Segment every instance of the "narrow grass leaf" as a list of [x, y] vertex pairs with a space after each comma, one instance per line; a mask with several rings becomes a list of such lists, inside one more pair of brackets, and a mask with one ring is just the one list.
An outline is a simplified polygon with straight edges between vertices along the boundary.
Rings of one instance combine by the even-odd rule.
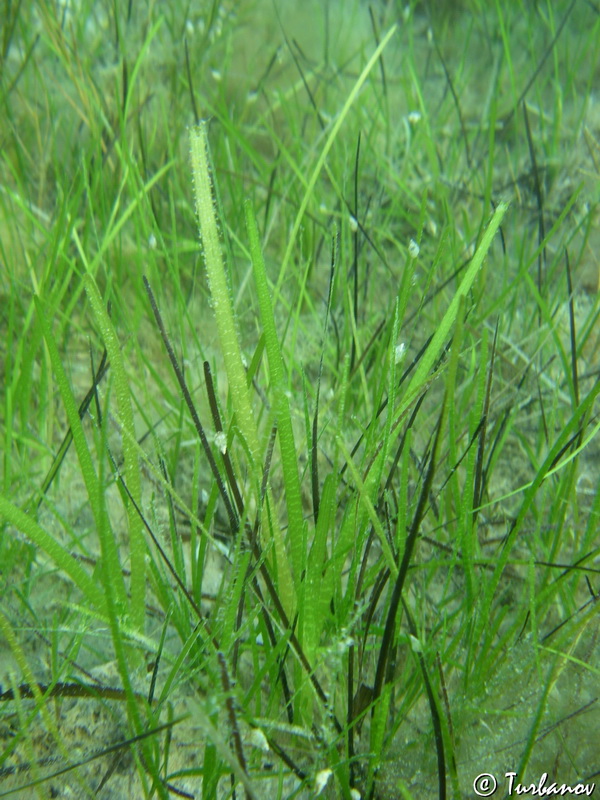
[[262, 324], [265, 336], [265, 343], [271, 376], [271, 386], [277, 420], [288, 516], [288, 533], [291, 544], [292, 567], [297, 589], [304, 566], [305, 549], [303, 545], [304, 536], [303, 531], [304, 527], [300, 486], [297, 464], [298, 458], [293, 431], [283, 361], [275, 323], [264, 261], [262, 254], [256, 222], [251, 204], [247, 202], [245, 207], [248, 236]]
[[[64, 759], [68, 759], [68, 751], [62, 739], [53, 714], [49, 712], [41, 689], [30, 667], [24, 652], [18, 640], [12, 625], [0, 609], [0, 634], [10, 649], [24, 679], [30, 690], [47, 729], [56, 743], [57, 747]], [[15, 699], [19, 693], [17, 687], [13, 685], [13, 695]], [[12, 751], [9, 746], [2, 755], [6, 755]], [[27, 736], [27, 731], [21, 731], [23, 735]], [[4, 759], [0, 757], [0, 764]], [[18, 742], [18, 737], [14, 740]]]
[[[197, 215], [216, 323], [241, 442], [249, 456], [257, 504], [260, 500], [261, 461], [258, 434], [253, 411], [247, 377], [242, 358], [233, 306], [220, 244], [209, 164], [210, 160], [205, 122], [190, 129], [190, 151]], [[266, 523], [262, 531], [270, 530], [280, 579], [278, 583], [285, 608], [290, 613], [295, 602], [292, 579], [279, 524], [271, 526]], [[264, 513], [273, 503], [268, 502], [262, 505]]]
[[329, 135], [308, 183], [305, 193], [297, 213], [280, 270], [275, 292], [276, 296], [280, 292], [305, 212], [307, 208], [318, 178], [325, 163], [329, 152], [348, 114], [368, 76], [397, 29], [397, 25], [393, 25], [381, 41], [362, 71], [351, 91]]
[[[347, 463], [353, 480], [356, 486], [359, 498], [364, 510], [376, 533], [379, 540], [386, 563], [392, 574], [396, 577], [398, 573], [398, 568], [395, 561], [394, 556], [381, 522], [378, 516], [372, 501], [370, 493], [373, 489], [373, 482], [372, 478], [368, 476], [366, 482], [362, 480], [350, 453], [345, 445], [341, 440], [337, 443]], [[357, 527], [361, 526], [357, 519]]]
[[[41, 301], [35, 296], [34, 301], [54, 371], [68, 419], [90, 503], [91, 508], [98, 531], [103, 530], [104, 523], [102, 511], [102, 486], [94, 468], [75, 400], [61, 360], [51, 327], [46, 317]], [[126, 594], [116, 541], [110, 531], [104, 556], [108, 560], [110, 573], [115, 586], [119, 605], [126, 606]]]
[[106, 615], [106, 605], [104, 595], [101, 589], [80, 564], [56, 539], [48, 533], [30, 516], [14, 505], [4, 496], [0, 494], [0, 515], [11, 525], [26, 535], [34, 544], [38, 548], [46, 553], [52, 560], [73, 582], [86, 597], [91, 606], [101, 613]]
[[467, 295], [480, 269], [508, 207], [507, 203], [501, 202], [498, 206], [466, 271], [462, 281], [441, 321], [438, 326], [425, 353], [420, 361], [406, 390], [404, 399], [399, 405], [395, 415], [395, 421], [399, 418], [420, 391], [446, 340], [457, 315], [461, 298]]
[[[93, 276], [89, 272], [84, 278], [84, 284], [87, 296], [100, 329], [111, 366], [116, 390], [120, 421], [126, 433], [122, 438], [124, 462], [124, 474], [128, 489], [138, 506], [141, 506], [141, 477], [137, 454], [130, 441], [136, 438], [134, 424], [130, 389], [119, 340], [111, 320], [106, 310]], [[145, 609], [145, 559], [146, 549], [141, 520], [130, 502], [127, 507], [129, 534], [131, 571], [130, 600], [131, 617], [133, 625], [141, 629], [144, 623]]]
[[[501, 552], [498, 558], [493, 574], [486, 583], [486, 590], [478, 621], [478, 634], [481, 633], [489, 618], [492, 601], [504, 570], [509, 559], [515, 536], [520, 530], [526, 515], [529, 510], [542, 483], [555, 471], [561, 468], [563, 464], [555, 465], [555, 461], [559, 453], [563, 450], [565, 443], [579, 429], [582, 418], [589, 414], [597, 397], [600, 393], [600, 381], [593, 388], [579, 406], [559, 435], [556, 441], [546, 456], [533, 481], [524, 487], [525, 495], [518, 513], [512, 524]], [[572, 460], [580, 448], [575, 453], [571, 453], [566, 460]], [[591, 434], [595, 435], [600, 427], [600, 422]], [[592, 436], [582, 444], [583, 448]]]
[[238, 337], [235, 316], [220, 243], [209, 163], [206, 123], [202, 122], [190, 130], [190, 151], [196, 207], [203, 252], [215, 317], [237, 423], [249, 449], [253, 462], [252, 467], [256, 479], [260, 469], [260, 451], [250, 395]]

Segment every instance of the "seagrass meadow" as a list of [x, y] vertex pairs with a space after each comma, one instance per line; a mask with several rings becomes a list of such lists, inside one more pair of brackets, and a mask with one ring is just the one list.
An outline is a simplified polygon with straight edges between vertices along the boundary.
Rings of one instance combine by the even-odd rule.
[[1, 1], [0, 33], [0, 797], [28, 798], [425, 800], [552, 793], [591, 794], [599, 777], [600, 413], [600, 6], [591, 0], [407, 2], [352, 0], [208, 0], [137, 3], [123, 0]]

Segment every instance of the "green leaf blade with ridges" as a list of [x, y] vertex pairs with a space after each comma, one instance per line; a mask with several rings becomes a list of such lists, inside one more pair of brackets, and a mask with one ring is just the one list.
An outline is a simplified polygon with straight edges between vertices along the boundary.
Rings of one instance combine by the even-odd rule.
[[271, 376], [271, 384], [278, 427], [288, 518], [288, 532], [290, 541], [292, 562], [296, 590], [305, 566], [304, 528], [300, 484], [297, 465], [298, 459], [294, 436], [282, 355], [276, 329], [269, 287], [255, 218], [251, 204], [246, 202], [246, 219], [255, 284], [257, 289], [261, 320], [265, 335], [265, 343]]

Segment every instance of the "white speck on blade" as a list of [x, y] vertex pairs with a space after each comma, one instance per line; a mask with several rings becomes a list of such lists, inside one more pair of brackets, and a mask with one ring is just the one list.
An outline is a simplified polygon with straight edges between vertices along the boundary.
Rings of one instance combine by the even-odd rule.
[[214, 440], [216, 445], [219, 449], [222, 454], [225, 455], [227, 451], [227, 439], [226, 434], [222, 431], [218, 431], [220, 432], [215, 433]]
[[395, 363], [396, 365], [400, 364], [403, 360], [406, 353], [406, 345], [403, 341], [395, 347], [395, 351], [394, 355], [395, 359]]
[[250, 744], [254, 747], [264, 752], [269, 752], [270, 748], [266, 736], [260, 728], [252, 728], [249, 738]]
[[315, 777], [315, 788], [316, 796], [320, 795], [326, 786], [332, 774], [333, 774], [331, 769], [327, 768], [319, 771]]

